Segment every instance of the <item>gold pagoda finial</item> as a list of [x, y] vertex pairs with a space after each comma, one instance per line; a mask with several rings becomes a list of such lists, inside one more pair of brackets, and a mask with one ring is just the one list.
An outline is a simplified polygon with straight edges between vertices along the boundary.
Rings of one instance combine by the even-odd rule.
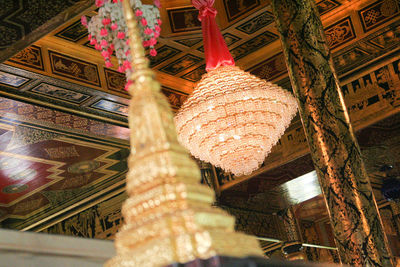
[[255, 238], [234, 231], [234, 218], [223, 211], [210, 205], [214, 202], [214, 193], [206, 186], [200, 184], [200, 172], [195, 162], [191, 160], [186, 150], [178, 143], [173, 118], [173, 114], [167, 101], [160, 91], [160, 84], [155, 80], [153, 71], [149, 68], [142, 44], [138, 26], [128, 0], [124, 0], [123, 4], [124, 12], [129, 31], [133, 72], [132, 76], [133, 84], [129, 87], [129, 91], [132, 96], [130, 103], [128, 116], [131, 133], [131, 154], [129, 158], [129, 171], [127, 175], [126, 187], [128, 198], [123, 204], [122, 211], [124, 218], [124, 225], [116, 236], [115, 243], [117, 255], [105, 264], [108, 266], [163, 266], [177, 262], [185, 263], [198, 258], [206, 259], [216, 255], [242, 257], [252, 255], [261, 257], [262, 253]]

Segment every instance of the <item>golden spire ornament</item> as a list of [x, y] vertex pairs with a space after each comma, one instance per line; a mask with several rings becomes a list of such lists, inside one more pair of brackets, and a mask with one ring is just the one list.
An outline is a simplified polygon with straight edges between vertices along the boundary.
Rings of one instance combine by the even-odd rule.
[[176, 115], [175, 120], [180, 143], [189, 150], [193, 156], [237, 175], [248, 175], [259, 167], [282, 135], [297, 111], [296, 99], [287, 91], [278, 86], [261, 79], [236, 67], [232, 57], [215, 22], [216, 9], [212, 8], [214, 0], [192, 0], [193, 5], [199, 10], [199, 18], [202, 22], [204, 46], [208, 71], [196, 86], [192, 94], [186, 101]]
[[153, 72], [148, 66], [135, 18], [129, 2], [125, 0], [123, 4], [124, 12], [129, 31], [133, 66], [134, 71], [131, 77], [132, 83], [129, 87], [129, 91], [132, 96], [130, 103], [128, 117], [131, 130], [131, 154], [129, 158], [129, 171], [127, 175], [126, 186], [128, 198], [124, 203], [122, 209], [124, 224], [116, 236], [115, 243], [117, 255], [105, 264], [110, 267], [127, 266], [148, 267], [165, 266], [176, 262], [185, 263], [199, 258], [205, 259], [218, 255], [241, 257], [252, 255], [257, 256], [262, 256], [262, 252], [255, 238], [234, 231], [234, 218], [223, 211], [210, 205], [214, 202], [214, 193], [206, 186], [200, 184], [200, 172], [195, 162], [191, 160], [186, 151], [178, 142], [173, 121], [173, 113], [165, 97], [160, 91], [160, 85], [156, 80]]

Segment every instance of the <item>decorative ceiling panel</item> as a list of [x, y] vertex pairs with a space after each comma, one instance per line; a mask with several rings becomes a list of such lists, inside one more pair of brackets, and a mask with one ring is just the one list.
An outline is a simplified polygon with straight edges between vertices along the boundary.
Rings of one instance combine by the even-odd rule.
[[358, 11], [362, 24], [364, 31], [367, 32], [373, 29], [394, 17], [400, 15], [400, 5], [398, 1], [390, 1], [380, 0], [374, 2], [366, 7], [365, 7]]
[[16, 54], [15, 56], [8, 60], [11, 62], [24, 66], [41, 71], [44, 71], [44, 63], [42, 53], [42, 51], [40, 47], [33, 45]]
[[333, 0], [320, 0], [322, 1], [317, 1], [317, 6], [319, 13], [321, 16], [327, 13], [340, 6], [341, 4], [340, 2]]
[[79, 41], [80, 40], [88, 35], [87, 28], [82, 25], [80, 18], [73, 23], [64, 29], [61, 30], [57, 32], [54, 36], [61, 38], [68, 41], [75, 42]]
[[172, 75], [175, 75], [197, 64], [198, 63], [203, 61], [203, 59], [194, 55], [190, 54], [188, 54], [184, 56], [159, 69], [159, 71]]
[[246, 22], [235, 27], [236, 29], [249, 35], [250, 35], [265, 27], [274, 22], [274, 18], [272, 13], [268, 11], [266, 11], [250, 20], [246, 21]]
[[188, 32], [201, 30], [201, 23], [198, 19], [199, 13], [199, 11], [193, 7], [187, 7], [189, 8], [185, 8], [171, 9], [167, 10], [171, 27], [171, 29], [173, 33], [180, 32]]
[[243, 15], [248, 12], [252, 11], [255, 7], [259, 6], [260, 4], [259, 0], [248, 0], [244, 1], [244, 0], [239, 1], [235, 0], [223, 0], [224, 5], [228, 21], [231, 21]]
[[[7, 228], [24, 229], [40, 221], [48, 219], [58, 212], [64, 212], [88, 203], [93, 197], [107, 194], [124, 184], [125, 174], [127, 170], [126, 159], [129, 154], [129, 145], [128, 141], [112, 138], [101, 137], [74, 130], [89, 125], [86, 119], [72, 120], [70, 115], [60, 113], [6, 99], [0, 99], [0, 201], [0, 225]], [[62, 127], [66, 121], [73, 123], [72, 127]], [[36, 119], [28, 119], [32, 114]], [[49, 120], [55, 122], [55, 124], [49, 124]]]

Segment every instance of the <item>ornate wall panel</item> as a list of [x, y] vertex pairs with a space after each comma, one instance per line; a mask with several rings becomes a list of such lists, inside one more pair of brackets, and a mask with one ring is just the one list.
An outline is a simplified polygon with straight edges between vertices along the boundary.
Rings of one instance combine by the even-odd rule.
[[125, 193], [121, 193], [73, 216], [48, 228], [45, 229], [41, 232], [52, 234], [59, 234], [77, 236], [88, 238], [107, 239], [113, 239], [118, 230], [118, 228], [122, 223], [121, 209], [122, 203], [126, 198]]

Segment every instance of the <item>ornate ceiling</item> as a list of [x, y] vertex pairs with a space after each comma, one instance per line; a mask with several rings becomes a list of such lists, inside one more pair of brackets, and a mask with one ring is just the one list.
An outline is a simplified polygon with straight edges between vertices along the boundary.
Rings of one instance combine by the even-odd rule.
[[[119, 127], [93, 121], [72, 115], [48, 109], [7, 99], [1, 97], [0, 105], [0, 226], [17, 229], [28, 229], [33, 226], [58, 217], [62, 217], [86, 206], [99, 201], [106, 196], [110, 197], [123, 189], [125, 174], [127, 170], [126, 159], [129, 153], [129, 143], [119, 138], [127, 138], [128, 133]], [[98, 136], [107, 133], [110, 137]]]
[[3, 0], [1, 3], [0, 18], [0, 62], [1, 62], [23, 49], [39, 38], [86, 10], [92, 6], [92, 1], [88, 0]]
[[[124, 76], [115, 69], [105, 68], [101, 54], [88, 44], [86, 29], [80, 25], [80, 11], [86, 8], [85, 15], [94, 16], [94, 7], [87, 8], [87, 1], [63, 1], [50, 12], [41, 10], [48, 15], [30, 26], [28, 17], [16, 9], [18, 4], [23, 8], [30, 3], [38, 13], [28, 12], [31, 20], [36, 16], [42, 16], [40, 10], [45, 4], [38, 0], [22, 1], [6, 1], [8, 9], [0, 11], [0, 33], [8, 36], [1, 52], [11, 57], [0, 66], [0, 105], [2, 140], [0, 162], [15, 158], [25, 162], [25, 166], [36, 166], [34, 170], [41, 175], [38, 184], [24, 183], [29, 188], [11, 197], [3, 189], [16, 183], [5, 177], [0, 178], [0, 220], [3, 226], [24, 229], [40, 224], [44, 219], [59, 221], [63, 209], [70, 206], [81, 210], [86, 200], [82, 191], [87, 190], [93, 194], [106, 194], [106, 186], [113, 178], [115, 182], [122, 181], [126, 167], [113, 162], [117, 154], [123, 158], [126, 152], [128, 135], [126, 118], [129, 96], [124, 90]], [[363, 129], [400, 111], [400, 10], [398, 1], [394, 0], [323, 0], [317, 2], [334, 62], [354, 127], [362, 137]], [[260, 77], [279, 84], [290, 91], [290, 85], [279, 39], [270, 7], [266, 0], [216, 0], [217, 21], [232, 54], [240, 67]], [[190, 0], [164, 0], [161, 12], [163, 24], [162, 34], [157, 45], [158, 55], [149, 62], [162, 85], [162, 90], [175, 110], [183, 103], [205, 71], [204, 53], [200, 25], [197, 19], [197, 12], [190, 4]], [[218, 170], [222, 201], [227, 205], [268, 212], [282, 208], [279, 203], [270, 210], [255, 204], [265, 200], [266, 191], [279, 198], [278, 186], [313, 170], [300, 119], [296, 117], [289, 128], [258, 171], [247, 177], [233, 177]], [[26, 32], [13, 35], [2, 30], [2, 25], [12, 30], [7, 24], [18, 24], [22, 17], [26, 18], [22, 24]], [[68, 148], [74, 157], [54, 158], [46, 151], [53, 148]], [[18, 148], [13, 147], [20, 135], [31, 136], [31, 127], [37, 131], [39, 139], [26, 142]], [[24, 203], [29, 200], [36, 200], [37, 208], [19, 212], [15, 205]], [[65, 24], [53, 23], [48, 19], [67, 11], [69, 19]], [[78, 174], [70, 171], [72, 167], [88, 162], [91, 170]], [[91, 177], [72, 185], [79, 175]], [[64, 202], [51, 202], [54, 192], [58, 192], [54, 199], [66, 198]], [[98, 146], [88, 145], [99, 141], [98, 135], [103, 135]], [[25, 44], [30, 46], [22, 50], [21, 37]], [[70, 187], [63, 187], [67, 180], [72, 182]], [[75, 11], [68, 12], [70, 5]], [[42, 29], [40, 35], [35, 29]], [[77, 212], [72, 210], [67, 216]]]

